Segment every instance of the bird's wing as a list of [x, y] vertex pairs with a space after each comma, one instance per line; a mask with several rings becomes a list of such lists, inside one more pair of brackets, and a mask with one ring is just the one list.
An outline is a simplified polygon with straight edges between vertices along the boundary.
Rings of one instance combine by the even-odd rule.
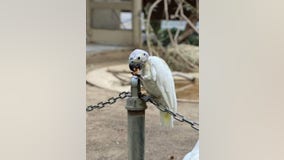
[[151, 65], [152, 70], [156, 71], [155, 72], [155, 74], [156, 82], [157, 86], [162, 94], [163, 99], [167, 106], [168, 106], [170, 110], [176, 112], [177, 108], [177, 102], [175, 88], [174, 82], [170, 68], [168, 66], [164, 60], [158, 57], [154, 56], [150, 56], [149, 59], [148, 59]]

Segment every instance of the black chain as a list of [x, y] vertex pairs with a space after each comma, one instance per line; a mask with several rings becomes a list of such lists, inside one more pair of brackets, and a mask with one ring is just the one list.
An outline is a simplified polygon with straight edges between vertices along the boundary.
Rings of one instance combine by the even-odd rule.
[[93, 105], [87, 106], [86, 111], [89, 112], [95, 109], [100, 109], [104, 107], [105, 107], [105, 105], [109, 104], [109, 105], [113, 104], [119, 99], [123, 99], [127, 97], [130, 97], [130, 92], [124, 92], [126, 91], [119, 93], [120, 94], [116, 97], [112, 97], [110, 98], [105, 102], [103, 102], [103, 101], [95, 105]]
[[[141, 99], [147, 102], [150, 102], [156, 106], [160, 111], [169, 113], [170, 114], [174, 117], [173, 118], [180, 122], [185, 122], [191, 125], [192, 128], [198, 131], [199, 131], [199, 125], [198, 123], [188, 119], [182, 115], [178, 113], [173, 112], [170, 110], [166, 108], [169, 108], [162, 105], [156, 101], [151, 97], [143, 95], [141, 95]], [[126, 91], [119, 93], [120, 94], [116, 97], [112, 97], [110, 98], [105, 102], [103, 102], [103, 101], [95, 105], [93, 105], [87, 106], [86, 111], [89, 112], [95, 109], [100, 109], [104, 107], [108, 104], [110, 105], [115, 103], [118, 99], [123, 99], [127, 97], [131, 97], [131, 96], [130, 92], [125, 92]]]
[[[162, 105], [156, 101], [151, 97], [148, 97], [146, 101], [146, 102], [148, 101], [155, 105], [160, 111], [169, 113], [170, 114], [174, 117], [173, 118], [180, 122], [185, 122], [191, 125], [192, 128], [198, 131], [199, 131], [199, 125], [198, 123], [188, 119], [182, 115], [178, 113], [173, 112], [170, 110], [166, 108], [169, 108]], [[141, 98], [144, 100], [146, 99]]]

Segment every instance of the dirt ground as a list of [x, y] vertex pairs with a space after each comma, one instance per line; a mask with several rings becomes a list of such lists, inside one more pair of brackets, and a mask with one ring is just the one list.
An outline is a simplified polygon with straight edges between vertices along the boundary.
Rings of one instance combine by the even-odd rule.
[[[87, 113], [86, 128], [87, 139], [86, 140], [87, 160], [127, 160], [128, 151], [127, 144], [127, 112], [125, 108], [126, 100], [120, 100], [116, 103], [99, 110], [95, 110]], [[188, 124], [175, 121], [172, 129], [162, 127], [159, 123], [159, 111], [152, 104], [147, 104], [148, 107], [146, 111], [145, 120], [145, 160], [180, 160], [192, 149], [199, 137], [199, 133], [193, 129]], [[130, 51], [123, 51], [107, 52], [93, 55], [87, 57], [87, 72], [91, 70], [107, 66], [125, 63], [127, 63], [127, 59]], [[96, 104], [101, 101], [104, 101], [113, 96], [119, 95], [114, 91], [104, 89], [98, 86], [94, 86], [87, 84], [86, 87], [86, 95], [87, 105]], [[199, 107], [198, 103], [178, 102], [178, 112], [182, 114], [186, 117], [198, 122], [199, 114]], [[178, 98], [187, 99], [198, 99], [198, 89], [199, 85], [196, 81], [193, 86], [186, 91], [187, 92], [177, 94]]]

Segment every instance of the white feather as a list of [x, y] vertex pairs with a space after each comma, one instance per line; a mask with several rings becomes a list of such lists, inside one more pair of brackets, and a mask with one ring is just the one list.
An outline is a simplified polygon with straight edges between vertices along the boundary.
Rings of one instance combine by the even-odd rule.
[[[176, 112], [177, 110], [177, 103], [175, 90], [174, 79], [173, 79], [171, 71], [169, 67], [164, 60], [158, 57], [154, 56], [150, 56], [146, 62], [144, 67], [142, 71], [142, 82], [145, 89], [150, 95], [155, 96], [158, 101], [164, 106], [167, 106], [167, 109], [172, 110], [170, 111]], [[171, 122], [170, 126], [173, 126], [173, 120], [171, 116]], [[165, 116], [165, 113], [161, 113], [161, 116]]]
[[[145, 51], [140, 49], [136, 49], [130, 54], [129, 59], [129, 64], [139, 63], [144, 65], [141, 69], [141, 79], [143, 86], [149, 95], [153, 96], [157, 101], [168, 109], [174, 112], [177, 112], [177, 102], [175, 88], [174, 80], [172, 76], [172, 73], [169, 67], [164, 60], [158, 57], [154, 56], [149, 56], [149, 54]], [[161, 123], [166, 126], [170, 126], [173, 127], [173, 117], [168, 114], [169, 113], [162, 112], [160, 114], [161, 119]]]
[[188, 155], [187, 153], [183, 159], [184, 160], [199, 160], [199, 139], [190, 153], [189, 151]]

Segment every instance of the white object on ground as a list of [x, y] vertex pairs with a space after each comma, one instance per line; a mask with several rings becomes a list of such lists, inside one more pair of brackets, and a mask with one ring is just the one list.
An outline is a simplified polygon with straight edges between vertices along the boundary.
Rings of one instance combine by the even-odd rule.
[[189, 151], [188, 155], [187, 153], [183, 159], [184, 160], [199, 160], [199, 139], [190, 153]]

